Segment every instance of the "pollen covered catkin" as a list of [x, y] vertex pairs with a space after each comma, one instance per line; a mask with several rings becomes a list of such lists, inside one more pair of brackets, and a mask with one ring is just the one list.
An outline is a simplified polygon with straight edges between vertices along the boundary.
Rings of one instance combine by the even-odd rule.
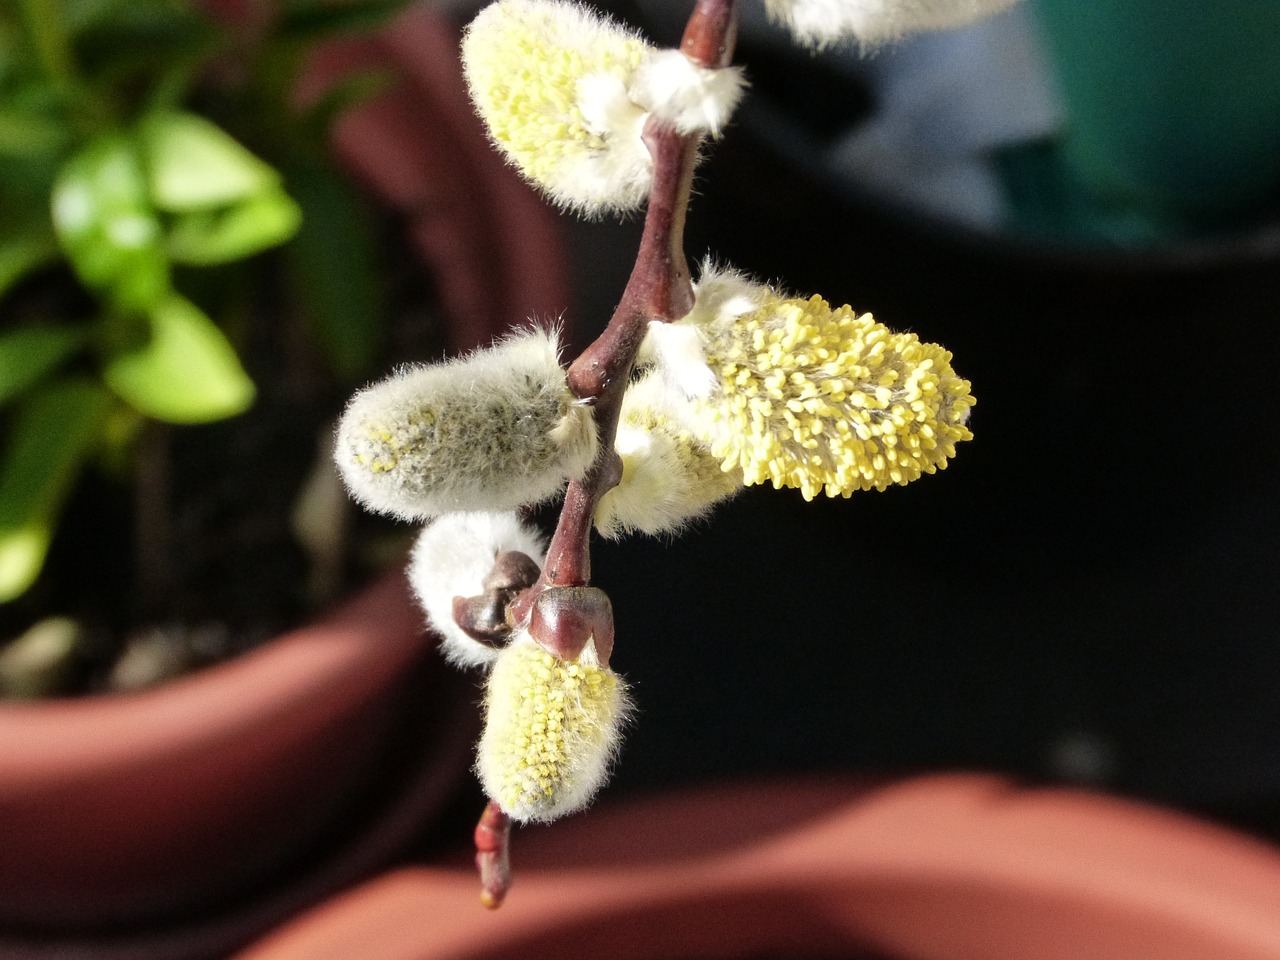
[[587, 215], [635, 209], [645, 200], [651, 179], [651, 158], [641, 136], [646, 111], [628, 97], [627, 87], [652, 48], [635, 32], [584, 5], [548, 0], [499, 0], [482, 10], [466, 29], [462, 43], [463, 68], [470, 95], [495, 144], [522, 173], [561, 206]]
[[791, 298], [732, 272], [707, 268], [696, 287], [694, 309], [677, 324], [651, 324], [644, 351], [671, 382], [689, 397], [687, 422], [728, 471], [741, 471], [744, 483], [798, 488], [807, 500], [819, 494], [849, 496], [856, 490], [883, 489], [944, 468], [957, 443], [973, 437], [966, 425], [974, 402], [968, 382], [954, 373], [949, 352], [910, 333], [897, 333], [846, 305], [833, 309], [822, 297]]
[[549, 821], [585, 807], [606, 780], [620, 742], [621, 731], [629, 706], [625, 685], [613, 671], [597, 663], [591, 643], [577, 661], [563, 662], [540, 647], [523, 631], [501, 652], [489, 676], [485, 699], [485, 727], [478, 747], [476, 771], [487, 794], [516, 822]]
[[463, 68], [470, 96], [491, 137], [508, 161], [560, 206], [587, 216], [634, 210], [645, 202], [652, 179], [652, 156], [643, 138], [646, 125], [652, 117], [684, 134], [719, 134], [741, 98], [744, 80], [737, 67], [704, 67], [689, 60], [680, 50], [658, 50], [637, 34], [588, 6], [563, 0], [498, 0], [481, 11], [467, 27], [462, 42]]
[[338, 426], [335, 460], [352, 495], [370, 510], [412, 520], [461, 511], [502, 511], [551, 498], [571, 479], [582, 476], [599, 448], [595, 423], [589, 409], [577, 401], [569, 389], [559, 362], [559, 344], [555, 333], [531, 327], [494, 346], [450, 362], [408, 368], [354, 395]]

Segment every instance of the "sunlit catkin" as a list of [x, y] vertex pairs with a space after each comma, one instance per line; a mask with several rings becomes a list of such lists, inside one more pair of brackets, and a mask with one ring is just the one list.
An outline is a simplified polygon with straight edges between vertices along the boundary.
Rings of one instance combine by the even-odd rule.
[[451, 362], [409, 368], [354, 395], [338, 427], [335, 459], [352, 495], [371, 510], [409, 519], [421, 519], [449, 512], [510, 510], [555, 496], [567, 480], [582, 476], [598, 448], [595, 423], [588, 408], [577, 402], [566, 384], [556, 335], [542, 329], [527, 329], [494, 346]]
[[646, 197], [651, 177], [651, 158], [641, 136], [646, 111], [628, 97], [627, 88], [651, 49], [639, 35], [586, 6], [549, 0], [500, 0], [483, 9], [467, 28], [461, 45], [464, 71], [471, 97], [493, 140], [512, 164], [562, 206], [587, 214], [635, 209]]
[[544, 650], [521, 632], [497, 659], [489, 676], [485, 698], [485, 725], [477, 755], [476, 770], [488, 796], [516, 821], [549, 821], [585, 807], [605, 781], [615, 755], [628, 707], [625, 685], [608, 667], [597, 664], [591, 644], [577, 661], [565, 662]]
[[493, 140], [509, 161], [557, 204], [586, 216], [633, 210], [645, 201], [652, 179], [652, 156], [643, 138], [646, 124], [653, 117], [685, 134], [719, 134], [740, 100], [744, 81], [739, 67], [704, 67], [689, 60], [680, 50], [657, 50], [635, 32], [586, 5], [559, 0], [499, 0], [482, 10], [466, 29], [462, 45], [464, 73], [471, 97]]
[[[972, 438], [966, 425], [973, 402], [969, 383], [954, 373], [949, 352], [910, 333], [898, 333], [845, 305], [834, 309], [821, 297], [791, 298], [735, 274], [708, 269], [698, 284], [694, 311], [675, 325], [652, 324], [646, 349], [673, 383], [691, 385], [688, 422], [728, 470], [741, 470], [744, 483], [798, 488], [807, 500], [819, 494], [849, 496], [851, 492], [905, 483], [943, 468], [959, 442]], [[701, 336], [693, 348], [686, 328], [695, 328]]]

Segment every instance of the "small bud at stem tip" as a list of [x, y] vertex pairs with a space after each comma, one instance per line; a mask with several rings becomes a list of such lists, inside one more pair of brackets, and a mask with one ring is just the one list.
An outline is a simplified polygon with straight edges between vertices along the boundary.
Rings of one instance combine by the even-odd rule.
[[511, 881], [509, 847], [511, 820], [496, 803], [490, 801], [478, 821], [474, 834], [476, 853], [475, 860], [481, 884], [480, 902], [488, 909], [497, 909], [503, 902], [509, 889]]

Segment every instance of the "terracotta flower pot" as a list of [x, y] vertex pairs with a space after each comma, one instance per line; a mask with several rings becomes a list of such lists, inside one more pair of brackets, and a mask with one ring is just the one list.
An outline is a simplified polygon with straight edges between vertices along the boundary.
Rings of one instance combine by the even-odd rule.
[[[384, 836], [355, 856], [356, 842], [380, 837], [395, 819], [401, 845], [438, 814], [468, 770], [470, 690], [429, 656], [435, 640], [425, 633], [400, 575], [388, 577], [319, 623], [295, 631], [250, 654], [147, 692], [0, 707], [0, 954], [32, 955], [67, 940], [101, 944], [182, 923], [246, 911], [292, 884], [317, 895], [374, 868], [396, 851]], [[120, 956], [196, 956], [196, 950], [150, 952], [135, 943]]]
[[523, 831], [515, 838], [516, 883], [506, 904], [494, 914], [480, 908], [473, 873], [463, 865], [441, 864], [393, 872], [321, 906], [238, 956], [237, 960], [490, 960], [553, 956], [561, 960], [693, 960], [697, 958], [828, 957], [893, 960], [1267, 960], [1280, 956], [1280, 850], [1168, 811], [1075, 791], [1021, 789], [994, 777], [953, 775], [871, 787], [851, 781], [797, 782], [702, 790], [592, 812], [545, 829]]
[[[146, 693], [0, 706], [0, 957], [83, 956], [126, 959], [219, 957], [309, 903], [381, 867], [422, 836], [467, 774], [476, 727], [472, 680], [441, 668], [398, 571], [321, 622], [289, 634], [242, 658]], [[398, 69], [402, 80], [386, 93], [344, 114], [334, 131], [335, 149], [352, 174], [403, 220], [409, 244], [438, 286], [451, 350], [473, 348], [530, 316], [554, 317], [568, 301], [567, 272], [555, 215], [490, 152], [468, 105], [455, 56], [457, 32], [445, 20], [415, 12], [382, 34], [321, 50], [298, 95], [313, 95], [346, 70], [373, 63]]]

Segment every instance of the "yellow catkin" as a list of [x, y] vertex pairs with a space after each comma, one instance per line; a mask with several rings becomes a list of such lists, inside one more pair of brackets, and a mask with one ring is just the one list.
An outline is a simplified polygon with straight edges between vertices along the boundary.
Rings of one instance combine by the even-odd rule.
[[613, 78], [622, 91], [652, 50], [639, 36], [580, 5], [542, 0], [500, 0], [484, 10], [469, 26], [462, 44], [464, 68], [471, 96], [495, 143], [515, 166], [564, 206], [586, 208], [609, 201], [609, 155], [616, 145], [610, 140], [623, 134], [583, 112], [581, 83], [587, 78]]
[[754, 310], [738, 316], [713, 319], [707, 329], [706, 358], [720, 385], [708, 397], [694, 401], [700, 418], [709, 424], [707, 440], [725, 470], [741, 470], [745, 483], [798, 488], [807, 500], [819, 494], [849, 496], [856, 490], [883, 489], [944, 468], [957, 443], [973, 437], [965, 424], [974, 401], [969, 383], [953, 373], [950, 352], [909, 333], [894, 333], [867, 314], [859, 315], [847, 305], [834, 309], [818, 295], [805, 299], [785, 298], [768, 290]]
[[478, 748], [477, 771], [488, 795], [517, 821], [547, 821], [585, 806], [605, 779], [617, 744], [626, 704], [624, 685], [610, 669], [580, 661], [562, 662], [528, 639], [526, 634], [504, 650], [492, 669], [486, 693], [486, 725]]

